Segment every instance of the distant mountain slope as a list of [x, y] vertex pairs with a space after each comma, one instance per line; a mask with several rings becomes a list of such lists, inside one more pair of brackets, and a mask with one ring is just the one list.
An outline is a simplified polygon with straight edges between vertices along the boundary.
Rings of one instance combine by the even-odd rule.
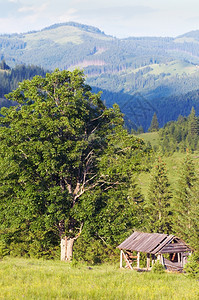
[[[97, 90], [102, 89], [106, 91], [106, 102], [110, 104], [117, 102], [124, 111], [129, 122], [135, 124], [134, 110], [140, 116], [139, 108], [135, 105], [134, 95], [140, 95], [139, 103], [143, 104], [141, 98], [145, 99], [153, 107], [157, 107], [157, 111], [162, 108], [160, 99], [170, 97], [175, 100], [174, 95], [185, 94], [193, 90], [199, 89], [199, 31], [190, 32], [175, 38], [149, 37], [132, 37], [125, 39], [120, 39], [110, 36], [108, 36], [97, 28], [72, 22], [60, 24], [55, 24], [40, 31], [36, 31], [22, 34], [0, 35], [0, 59], [5, 59], [6, 63], [11, 66], [22, 63], [38, 65], [46, 69], [52, 70], [56, 68], [72, 70], [77, 67], [83, 68], [87, 78], [87, 82]], [[144, 121], [143, 126], [147, 129], [151, 113], [149, 113], [142, 118]], [[164, 118], [162, 117], [161, 124], [164, 124], [164, 120], [168, 120], [172, 114], [164, 109]], [[115, 96], [120, 94], [120, 99]]]

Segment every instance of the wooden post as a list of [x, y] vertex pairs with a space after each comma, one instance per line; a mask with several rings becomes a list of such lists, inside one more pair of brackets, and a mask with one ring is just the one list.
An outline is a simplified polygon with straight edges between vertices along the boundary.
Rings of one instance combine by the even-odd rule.
[[181, 260], [180, 253], [177, 253], [178, 257], [178, 263], [181, 263]]
[[140, 264], [140, 252], [137, 252], [137, 267], [139, 270]]
[[164, 265], [163, 258], [162, 254], [158, 254], [157, 259], [159, 260], [162, 265]]
[[147, 253], [147, 271], [150, 267], [150, 255], [151, 254]]
[[120, 252], [120, 268], [122, 268], [123, 257], [122, 250]]

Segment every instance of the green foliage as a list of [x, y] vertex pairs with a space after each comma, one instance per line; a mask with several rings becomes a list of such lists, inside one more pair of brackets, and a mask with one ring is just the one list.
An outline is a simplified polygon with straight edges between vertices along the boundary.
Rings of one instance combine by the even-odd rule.
[[76, 242], [74, 246], [74, 259], [79, 262], [83, 261], [88, 263], [92, 265], [99, 264], [106, 262], [116, 262], [118, 259], [118, 252], [114, 247], [107, 244], [106, 243], [104, 239], [100, 239], [99, 236], [91, 237], [87, 237], [83, 235], [76, 241]]
[[127, 229], [139, 224], [137, 214], [141, 195], [134, 191], [136, 184], [131, 180], [132, 176], [142, 168], [141, 161], [144, 156], [144, 142], [130, 134], [122, 127], [123, 121], [121, 113], [117, 105], [110, 109], [106, 108], [100, 98], [100, 94], [92, 94], [89, 86], [85, 84], [83, 73], [77, 69], [72, 72], [55, 70], [52, 74], [47, 73], [45, 78], [36, 75], [32, 80], [26, 80], [19, 84], [18, 88], [7, 96], [9, 100], [18, 102], [17, 106], [2, 109], [0, 133], [1, 144], [0, 169], [0, 189], [1, 199], [0, 212], [1, 228], [3, 235], [7, 237], [10, 253], [14, 255], [49, 256], [50, 244], [53, 250], [58, 244], [59, 237], [66, 235], [73, 238], [79, 233], [79, 228], [83, 225], [83, 230], [92, 236], [102, 235], [106, 242], [116, 244]]
[[199, 252], [197, 252], [193, 253], [190, 257], [189, 255], [188, 261], [184, 268], [184, 269], [188, 276], [196, 279], [199, 279]]
[[148, 195], [145, 208], [146, 208], [146, 229], [150, 232], [166, 233], [170, 233], [171, 229], [171, 200], [172, 196], [168, 180], [165, 163], [163, 162], [161, 157], [159, 157], [155, 164], [155, 165], [152, 171], [151, 178]]
[[[44, 76], [45, 74], [44, 69], [41, 68], [36, 66], [31, 65], [27, 66], [23, 64], [17, 65], [13, 68], [11, 68], [6, 64], [5, 60], [2, 60], [0, 64], [0, 69], [4, 70], [4, 72], [0, 72], [0, 98], [3, 98], [5, 94], [6, 94], [17, 88], [19, 82], [25, 79], [31, 79], [36, 75]], [[0, 107], [11, 105], [12, 104], [5, 100], [4, 99], [4, 103], [0, 103]]]
[[165, 273], [165, 270], [163, 266], [158, 259], [153, 266], [151, 270], [152, 273], [161, 274], [161, 273]]
[[199, 236], [198, 232], [199, 216], [199, 211], [198, 188], [198, 179], [196, 175], [195, 168], [192, 160], [189, 154], [187, 154], [182, 164], [178, 183], [174, 197], [173, 201], [173, 205], [175, 214], [174, 223], [174, 229], [177, 235], [184, 239], [186, 241], [190, 243], [190, 245], [196, 249], [198, 249], [198, 244]]
[[192, 108], [191, 112], [188, 117], [188, 118], [180, 116], [179, 116], [177, 121], [173, 121], [168, 123], [163, 127], [165, 128], [160, 129], [159, 134], [160, 145], [162, 150], [164, 154], [171, 154], [177, 151], [185, 152], [187, 148], [188, 149], [191, 149], [189, 150], [194, 151], [198, 149], [199, 132], [198, 121], [198, 117], [196, 117], [194, 108]]

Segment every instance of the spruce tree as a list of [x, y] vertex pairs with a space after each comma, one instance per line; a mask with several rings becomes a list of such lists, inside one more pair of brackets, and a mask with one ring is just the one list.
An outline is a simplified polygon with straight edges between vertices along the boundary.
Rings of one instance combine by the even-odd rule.
[[154, 113], [151, 123], [151, 124], [148, 130], [150, 132], [155, 132], [159, 130], [159, 125], [156, 113]]
[[195, 110], [193, 106], [190, 115], [188, 117], [188, 134], [187, 139], [189, 147], [193, 150], [195, 150], [197, 146], [199, 132], [199, 128], [198, 119], [196, 116]]
[[162, 161], [161, 157], [159, 157], [152, 171], [151, 183], [150, 184], [147, 201], [146, 202], [146, 208], [147, 212], [146, 217], [146, 229], [150, 232], [165, 233], [169, 233], [171, 229], [171, 222], [170, 218], [171, 214], [171, 208], [170, 206], [172, 194], [171, 196], [170, 186], [167, 175], [165, 163]]
[[199, 216], [198, 186], [197, 179], [194, 165], [192, 159], [188, 153], [183, 163], [181, 168], [181, 172], [176, 191], [173, 204], [175, 218], [174, 219], [174, 229], [177, 235], [182, 238], [187, 242], [192, 244], [194, 246], [199, 236], [198, 230]]
[[199, 186], [198, 181], [194, 186], [191, 192], [190, 198], [190, 202], [189, 221], [190, 226], [188, 234], [189, 233], [187, 237], [185, 237], [188, 243], [197, 251], [199, 251]]

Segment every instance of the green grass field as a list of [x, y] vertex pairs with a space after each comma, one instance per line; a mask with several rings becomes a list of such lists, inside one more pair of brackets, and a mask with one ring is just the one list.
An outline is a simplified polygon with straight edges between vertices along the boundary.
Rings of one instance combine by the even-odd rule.
[[88, 266], [79, 264], [74, 266], [70, 263], [55, 261], [48, 261], [28, 259], [6, 258], [0, 261], [0, 299], [49, 299], [126, 299], [141, 299], [145, 300], [152, 299], [181, 299], [192, 300], [199, 299], [199, 282], [194, 279], [190, 279], [183, 274], [170, 274], [172, 273], [158, 274], [132, 271], [125, 269], [119, 269], [119, 256], [117, 266], [106, 265], [94, 266], [90, 270]]

